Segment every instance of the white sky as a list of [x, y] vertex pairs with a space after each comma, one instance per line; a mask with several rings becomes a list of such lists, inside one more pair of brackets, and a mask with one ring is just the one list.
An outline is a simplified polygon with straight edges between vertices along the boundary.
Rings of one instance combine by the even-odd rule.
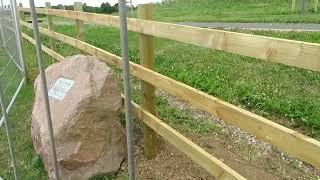
[[[35, 3], [38, 8], [39, 6], [43, 7], [45, 6], [45, 2], [51, 2], [51, 5], [56, 5], [60, 4], [67, 5], [71, 5], [75, 3], [73, 2], [78, 2], [87, 3], [87, 5], [92, 6], [100, 6], [102, 2], [108, 2], [112, 5], [113, 5], [119, 1], [117, 0], [34, 0]], [[132, 0], [132, 1], [135, 6], [138, 4], [140, 4], [152, 2], [159, 2], [162, 0]], [[22, 3], [24, 7], [29, 7], [29, 0], [16, 0], [17, 2], [17, 4]], [[4, 4], [9, 4], [10, 0], [4, 0]]]

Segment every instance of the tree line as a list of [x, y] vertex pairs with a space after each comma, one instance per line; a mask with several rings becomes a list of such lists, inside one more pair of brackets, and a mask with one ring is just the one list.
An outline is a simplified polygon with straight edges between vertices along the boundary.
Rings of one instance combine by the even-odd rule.
[[[89, 6], [85, 3], [83, 5], [83, 11], [86, 12], [96, 13], [107, 14], [111, 14], [115, 12], [118, 12], [118, 3], [112, 6], [111, 4], [107, 2], [103, 2], [100, 6], [101, 7], [97, 7]], [[64, 5], [60, 4], [56, 6], [52, 6], [53, 9], [61, 9], [70, 10], [74, 10], [74, 5]], [[130, 8], [132, 7], [128, 6], [126, 7]]]

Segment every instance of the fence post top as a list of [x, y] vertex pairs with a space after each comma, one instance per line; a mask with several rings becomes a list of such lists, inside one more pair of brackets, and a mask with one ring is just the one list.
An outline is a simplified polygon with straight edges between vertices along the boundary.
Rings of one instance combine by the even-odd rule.
[[82, 2], [74, 2], [74, 10], [80, 11], [84, 11], [83, 10]]
[[153, 3], [149, 3], [147, 4], [142, 4], [138, 5], [138, 17], [139, 19], [152, 20], [154, 8], [154, 4]]
[[153, 7], [154, 5], [154, 3], [150, 3], [152, 2], [148, 3], [142, 3], [137, 6], [139, 7]]

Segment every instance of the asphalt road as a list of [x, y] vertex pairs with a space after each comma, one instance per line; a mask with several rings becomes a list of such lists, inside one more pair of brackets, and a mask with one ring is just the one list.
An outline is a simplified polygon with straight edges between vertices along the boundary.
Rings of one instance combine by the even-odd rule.
[[315, 32], [319, 31], [320, 33], [320, 24], [306, 24], [286, 23], [230, 23], [204, 22], [178, 22], [177, 24], [192, 26], [199, 27], [217, 29], [237, 29], [258, 30], [264, 30], [285, 31], [300, 31], [304, 32], [306, 31]]
[[[306, 32], [310, 31], [311, 32], [320, 32], [320, 24], [310, 24], [312, 23], [307, 24], [285, 23], [232, 23], [212, 22], [179, 22], [175, 23], [178, 24], [190, 26], [207, 28], [218, 29], [233, 29], [262, 30], [283, 31], [291, 31]], [[55, 24], [60, 25], [67, 25], [74, 24], [74, 20], [64, 19], [66, 18], [57, 20], [59, 21], [54, 21]], [[40, 24], [45, 25], [46, 25], [46, 21], [45, 21]], [[93, 23], [89, 23], [85, 22], [87, 24], [91, 24]]]

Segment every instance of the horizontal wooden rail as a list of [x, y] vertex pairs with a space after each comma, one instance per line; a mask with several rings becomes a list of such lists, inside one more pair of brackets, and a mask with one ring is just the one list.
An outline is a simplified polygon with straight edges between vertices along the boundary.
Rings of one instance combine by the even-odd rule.
[[[128, 26], [129, 30], [154, 36], [182, 42], [204, 47], [225, 51], [268, 61], [280, 63], [316, 71], [320, 71], [320, 44], [274, 38], [247, 34], [226, 31], [202, 28], [179, 25], [168, 23], [159, 22], [135, 19], [128, 19]], [[106, 26], [119, 27], [119, 20], [117, 16], [104, 15], [100, 14], [63, 10], [37, 8], [36, 11], [41, 14], [46, 14], [80, 20]], [[20, 11], [30, 12], [30, 8], [19, 8]]]
[[[148, 126], [154, 130], [165, 139], [168, 141], [182, 152], [184, 153], [194, 161], [201, 166], [218, 179], [239, 180], [244, 180], [245, 178], [211, 155], [191, 141], [172, 128], [150, 113], [132, 101], [132, 104], [137, 114], [138, 118], [144, 122]], [[65, 58], [59, 54], [47, 48], [46, 46], [42, 45], [43, 50], [49, 55], [59, 61], [61, 61]], [[31, 43], [35, 45], [35, 40], [25, 34], [23, 34], [23, 38], [24, 38]], [[121, 98], [124, 98], [123, 94]], [[51, 51], [47, 51], [48, 49]]]
[[135, 109], [139, 118], [147, 125], [164, 138], [185, 154], [212, 174], [218, 179], [224, 179], [228, 180], [237, 179], [246, 179], [217, 159], [198, 146], [190, 140], [179, 133], [152, 114], [145, 110], [135, 103], [133, 101], [133, 106]]
[[[60, 61], [61, 61], [65, 58], [64, 57], [54, 51], [47, 47], [43, 45], [41, 45], [43, 51], [47, 53], [48, 55], [52, 56], [55, 60]], [[24, 38], [32, 44], [34, 45], [36, 44], [34, 39], [27, 35], [23, 33], [22, 32], [22, 37]]]
[[[153, 71], [142, 66], [131, 62], [130, 65], [130, 69], [132, 74], [140, 79], [168, 92], [172, 95], [184, 100], [190, 103], [200, 109], [210, 113], [233, 125], [242, 129], [276, 146], [280, 149], [311, 164], [320, 170], [320, 142], [316, 140], [273, 122], [267, 119], [233, 105], [182, 83]], [[40, 27], [40, 32], [45, 35], [52, 37], [58, 40], [80, 49], [88, 53], [96, 56], [100, 59], [110, 64], [115, 65], [120, 68], [122, 67], [121, 63], [122, 61], [120, 57], [93, 46], [89, 44], [56, 32], [50, 31], [47, 29]], [[25, 22], [21, 21], [21, 24], [32, 29], [31, 25]]]

